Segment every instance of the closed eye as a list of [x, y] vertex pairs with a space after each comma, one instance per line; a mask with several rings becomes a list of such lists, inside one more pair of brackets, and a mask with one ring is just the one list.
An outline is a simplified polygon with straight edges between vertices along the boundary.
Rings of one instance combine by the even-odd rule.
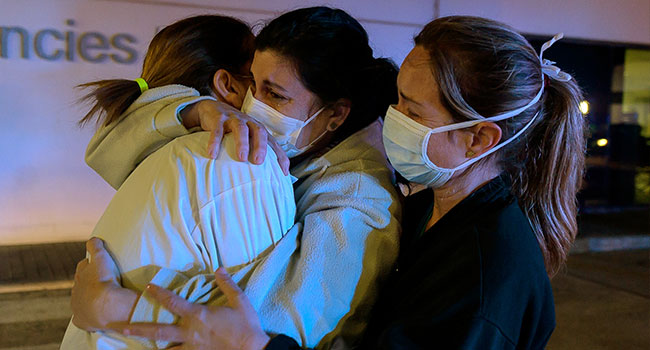
[[269, 94], [271, 97], [272, 98], [279, 101], [283, 101], [287, 100], [287, 98], [274, 92], [273, 90], [269, 90]]
[[415, 118], [420, 118], [420, 116], [416, 113], [415, 113], [409, 109], [407, 109], [407, 113], [411, 116]]

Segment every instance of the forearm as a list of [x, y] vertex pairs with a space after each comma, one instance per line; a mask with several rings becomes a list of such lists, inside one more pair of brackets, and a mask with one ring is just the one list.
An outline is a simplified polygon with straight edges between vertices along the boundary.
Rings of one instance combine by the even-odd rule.
[[[301, 211], [308, 214], [300, 219], [305, 224], [297, 248], [283, 259], [266, 260], [263, 267], [280, 269], [269, 289], [262, 289], [268, 282], [267, 274], [256, 274], [265, 268], [255, 270], [247, 284], [246, 292], [255, 305], [257, 299], [262, 299], [257, 305], [264, 329], [271, 333], [283, 333], [295, 339], [303, 346], [323, 346], [333, 341], [335, 336], [344, 333], [347, 339], [354, 341], [364, 328], [367, 313], [376, 295], [377, 285], [389, 272], [397, 255], [399, 235], [398, 213], [402, 210], [393, 198], [392, 192], [378, 186], [375, 177], [361, 173], [360, 176], [348, 175], [353, 179], [344, 183], [331, 183], [333, 177], [329, 176], [311, 186], [323, 188], [337, 188], [336, 192], [314, 195], [307, 194], [301, 198]], [[269, 257], [275, 258], [279, 251], [277, 246]], [[371, 194], [360, 197], [358, 193]], [[385, 186], [392, 186], [387, 180]]]
[[199, 109], [200, 101], [195, 103], [190, 104], [181, 109], [179, 113], [181, 124], [188, 130], [200, 126], [200, 114]]
[[106, 326], [110, 326], [111, 323], [125, 323], [129, 321], [133, 311], [141, 295], [141, 294], [129, 289], [117, 285], [113, 285], [107, 288], [109, 288], [107, 296], [107, 302], [103, 304], [102, 312], [105, 316]]
[[73, 308], [74, 316], [76, 320], [75, 324], [81, 328], [91, 331], [107, 331], [112, 324], [124, 323], [128, 322], [141, 294], [134, 291], [120, 286], [110, 282], [105, 282], [101, 284], [101, 290], [99, 296], [95, 299], [83, 305], [79, 308]]
[[[265, 293], [257, 293], [268, 285], [267, 274], [258, 275], [254, 273], [248, 282], [246, 292], [258, 306], [263, 328], [273, 333], [283, 333], [297, 340], [304, 346], [322, 345], [321, 341], [327, 336], [326, 343], [333, 341], [333, 337], [342, 331], [339, 327], [349, 328], [346, 332], [359, 331], [365, 319], [365, 311], [374, 298], [377, 280], [390, 270], [397, 247], [396, 242], [397, 233], [375, 230], [365, 233], [359, 224], [349, 230], [355, 235], [326, 234], [326, 229], [317, 228], [307, 223], [299, 249], [281, 265], [279, 274], [273, 279], [273, 283]], [[342, 222], [326, 217], [322, 222], [333, 222], [341, 227], [345, 227]], [[275, 263], [269, 259], [260, 271], [275, 269], [267, 263]], [[322, 271], [323, 266], [327, 267], [328, 271]], [[382, 255], [382, 259], [377, 259], [377, 255]], [[316, 319], [320, 322], [309, 322]], [[345, 220], [349, 223], [354, 220]]]
[[90, 285], [86, 284], [75, 285], [72, 291], [71, 306], [73, 313], [73, 323], [78, 327], [87, 331], [107, 331], [112, 324], [128, 322], [140, 296], [140, 294], [132, 290], [124, 288], [113, 282], [98, 282]]

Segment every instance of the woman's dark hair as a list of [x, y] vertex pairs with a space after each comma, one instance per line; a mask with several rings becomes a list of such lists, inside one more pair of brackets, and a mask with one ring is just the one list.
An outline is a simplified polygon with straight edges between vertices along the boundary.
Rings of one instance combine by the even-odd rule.
[[[224, 69], [234, 74], [249, 74], [245, 69], [247, 63], [251, 61], [254, 53], [254, 37], [248, 25], [234, 18], [214, 15], [202, 15], [181, 20], [166, 27], [154, 36], [148, 48], [144, 61], [141, 76], [147, 83], [150, 89], [172, 84], [178, 84], [194, 88], [202, 95], [211, 95], [213, 77], [217, 70]], [[107, 125], [118, 120], [120, 115], [141, 95], [139, 85], [133, 80], [116, 79], [91, 82], [78, 87], [92, 89], [82, 100], [95, 102], [92, 107], [78, 124], [83, 125], [94, 119], [100, 124]]]
[[536, 52], [524, 37], [505, 24], [484, 18], [465, 16], [451, 16], [433, 20], [416, 36], [415, 43], [429, 52], [431, 69], [439, 88], [441, 100], [457, 122], [476, 119], [478, 115], [489, 117], [524, 106], [530, 102], [544, 85], [544, 92], [539, 102], [512, 118], [497, 122], [502, 131], [502, 140], [507, 140], [537, 116], [528, 130], [499, 151], [475, 164], [493, 161], [512, 179], [512, 190], [529, 221], [535, 234], [544, 258], [548, 275], [553, 276], [564, 263], [577, 232], [577, 207], [576, 194], [581, 186], [585, 164], [586, 122], [579, 109], [582, 93], [575, 80], [561, 81], [543, 75], [540, 60]]
[[367, 33], [358, 21], [342, 10], [325, 7], [311, 7], [292, 11], [275, 18], [262, 29], [255, 41], [256, 51], [273, 50], [291, 61], [305, 87], [321, 99], [322, 104], [332, 103], [341, 98], [348, 98], [352, 104], [350, 114], [342, 126], [337, 129], [335, 139], [340, 140], [365, 127], [384, 114], [390, 104], [397, 103], [396, 79], [398, 70], [391, 60], [384, 58], [374, 58], [372, 49], [369, 45]]

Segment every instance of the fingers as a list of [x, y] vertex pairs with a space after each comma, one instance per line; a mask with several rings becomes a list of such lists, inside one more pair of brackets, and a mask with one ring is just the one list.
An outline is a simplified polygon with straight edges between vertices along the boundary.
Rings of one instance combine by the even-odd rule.
[[87, 260], [88, 264], [92, 265], [96, 273], [96, 280], [100, 282], [110, 281], [114, 281], [115, 283], [119, 283], [119, 272], [113, 260], [105, 246], [104, 241], [96, 237], [94, 237], [86, 242], [86, 248], [89, 254]]
[[267, 148], [267, 132], [265, 128], [257, 123], [253, 121], [249, 121], [246, 123], [249, 129], [252, 151], [250, 156], [252, 164], [262, 164], [266, 156]]
[[277, 160], [285, 176], [289, 175], [290, 161], [286, 154], [282, 149], [272, 137], [268, 137], [268, 143], [274, 151], [277, 157]]
[[85, 269], [89, 263], [88, 259], [84, 259], [80, 261], [79, 261], [77, 265], [76, 264], [75, 276], [75, 280], [77, 280], [79, 275], [83, 269]]
[[211, 131], [210, 139], [208, 147], [208, 153], [211, 158], [216, 159], [218, 154], [220, 145], [223, 137], [223, 128], [220, 126], [216, 126], [215, 130]]
[[98, 264], [102, 269], [106, 269], [108, 264], [107, 259], [112, 259], [105, 248], [104, 241], [96, 237], [94, 237], [86, 242], [86, 249], [89, 254], [87, 259], [89, 263]]
[[158, 301], [161, 305], [169, 310], [175, 314], [183, 317], [188, 315], [192, 313], [194, 305], [170, 291], [150, 283], [147, 287], [147, 291], [151, 297]]
[[243, 292], [231, 278], [230, 276], [222, 266], [215, 271], [215, 281], [217, 285], [227, 298], [230, 307], [236, 308], [240, 307], [243, 303], [248, 302]]
[[151, 340], [155, 340], [175, 342], [183, 342], [185, 341], [182, 330], [177, 325], [156, 324], [134, 323], [133, 324], [121, 325], [110, 325], [112, 330], [126, 335], [143, 337]]
[[224, 133], [232, 132], [235, 142], [235, 146], [236, 152], [240, 161], [245, 161], [248, 159], [249, 149], [249, 132], [247, 124], [243, 120], [235, 119], [231, 118], [224, 123]]
[[93, 237], [86, 242], [86, 248], [87, 252], [91, 255], [91, 258], [95, 256], [100, 253], [104, 252], [105, 250], [104, 246], [104, 242], [100, 239], [96, 237]]

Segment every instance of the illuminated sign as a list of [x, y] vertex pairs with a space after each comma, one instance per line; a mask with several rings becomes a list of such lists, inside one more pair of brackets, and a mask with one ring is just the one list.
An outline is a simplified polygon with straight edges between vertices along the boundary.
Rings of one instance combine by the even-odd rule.
[[[73, 62], [78, 59], [93, 63], [104, 63], [110, 61], [120, 64], [131, 64], [137, 61], [138, 52], [132, 45], [137, 43], [137, 39], [133, 35], [126, 33], [119, 33], [108, 36], [95, 31], [78, 33], [73, 30], [62, 31], [50, 28], [40, 30], [32, 34], [24, 28], [17, 26], [0, 26], [0, 58], [5, 59], [18, 58], [29, 59], [33, 52], [38, 58], [49, 61], [58, 61], [63, 60]], [[75, 20], [69, 19], [64, 23], [71, 28], [75, 26]]]

